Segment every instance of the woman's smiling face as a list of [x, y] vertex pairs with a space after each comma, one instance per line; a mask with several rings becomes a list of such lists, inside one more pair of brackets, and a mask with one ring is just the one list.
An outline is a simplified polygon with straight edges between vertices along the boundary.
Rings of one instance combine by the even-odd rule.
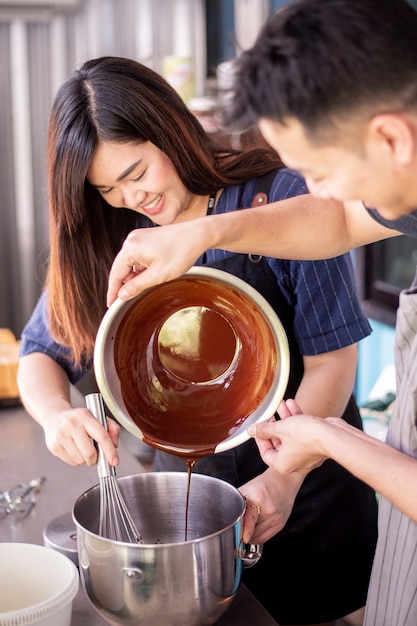
[[102, 142], [98, 147], [87, 174], [87, 180], [102, 196], [113, 207], [131, 209], [148, 217], [156, 224], [161, 225], [173, 223], [182, 212], [191, 206], [196, 196], [187, 190], [180, 179], [172, 162], [165, 153], [150, 142], [141, 143], [131, 142], [126, 143]]

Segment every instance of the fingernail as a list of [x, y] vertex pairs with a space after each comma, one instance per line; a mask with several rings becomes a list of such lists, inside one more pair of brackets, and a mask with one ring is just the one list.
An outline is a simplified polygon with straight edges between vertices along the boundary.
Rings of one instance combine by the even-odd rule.
[[130, 298], [130, 295], [126, 288], [127, 287], [121, 287], [118, 293], [118, 297], [121, 299], [126, 300]]

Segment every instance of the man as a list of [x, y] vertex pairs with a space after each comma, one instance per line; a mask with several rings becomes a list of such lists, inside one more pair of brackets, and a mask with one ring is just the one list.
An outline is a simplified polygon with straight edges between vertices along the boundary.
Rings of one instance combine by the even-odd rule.
[[[186, 270], [206, 247], [300, 259], [329, 257], [361, 245], [402, 233], [417, 236], [417, 12], [404, 0], [299, 0], [270, 17], [253, 48], [242, 54], [237, 63], [236, 82], [227, 119], [242, 128], [255, 124], [289, 167], [299, 170], [306, 178], [311, 194], [322, 200], [319, 205], [306, 195], [301, 203], [289, 201], [255, 210], [243, 218], [238, 215], [200, 218], [189, 227], [184, 224], [129, 236], [110, 273], [109, 304], [117, 294], [127, 299], [153, 283], [168, 279]], [[365, 620], [365, 626], [416, 626], [417, 618], [417, 281], [401, 295], [396, 331], [397, 399], [385, 444], [349, 426], [339, 419], [300, 415], [301, 411], [291, 400], [280, 407], [281, 421], [251, 427], [265, 462], [283, 473], [307, 472], [330, 457], [381, 493], [378, 546], [371, 580]], [[327, 209], [323, 209], [323, 199], [328, 199]]]

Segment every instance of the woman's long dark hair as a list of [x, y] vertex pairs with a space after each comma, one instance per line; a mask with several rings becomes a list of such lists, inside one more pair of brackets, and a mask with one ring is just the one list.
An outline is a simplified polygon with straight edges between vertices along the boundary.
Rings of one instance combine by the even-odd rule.
[[169, 157], [185, 187], [194, 194], [205, 195], [232, 184], [237, 184], [280, 167], [282, 163], [272, 150], [260, 148], [249, 150], [225, 150], [214, 144], [174, 89], [157, 73], [133, 60], [112, 56], [88, 61], [67, 80], [58, 91], [51, 113], [48, 137], [48, 172], [50, 219], [50, 260], [47, 281], [50, 328], [54, 338], [69, 348], [73, 359], [80, 364], [92, 356], [97, 329], [106, 309], [105, 299], [109, 269], [126, 236], [137, 224], [138, 213], [124, 209], [113, 209], [87, 182], [86, 175], [100, 141], [123, 142], [151, 142]]

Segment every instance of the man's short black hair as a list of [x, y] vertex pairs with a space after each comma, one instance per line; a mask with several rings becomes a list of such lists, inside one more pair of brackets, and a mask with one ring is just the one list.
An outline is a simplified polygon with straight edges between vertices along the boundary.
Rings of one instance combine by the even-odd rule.
[[404, 0], [297, 0], [270, 16], [252, 48], [244, 52], [236, 61], [234, 86], [224, 113], [225, 124], [231, 128], [241, 130], [254, 125], [261, 117], [283, 122], [290, 117], [296, 117], [311, 135], [336, 126], [338, 122], [351, 117], [354, 112], [372, 116], [378, 113], [402, 110], [417, 110], [417, 12]]

